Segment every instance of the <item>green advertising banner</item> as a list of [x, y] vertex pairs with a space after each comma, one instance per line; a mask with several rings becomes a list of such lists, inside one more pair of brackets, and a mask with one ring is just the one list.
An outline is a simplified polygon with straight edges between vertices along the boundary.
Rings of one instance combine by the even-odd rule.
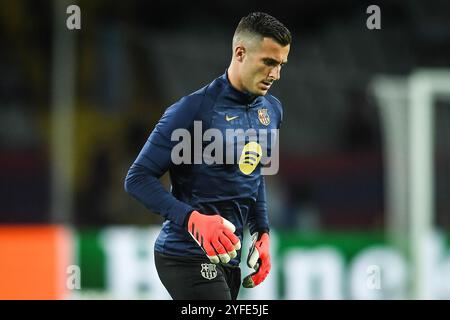
[[[305, 233], [271, 231], [272, 268], [271, 273], [264, 283], [253, 289], [241, 289], [239, 298], [244, 299], [409, 299], [412, 279], [411, 266], [404, 254], [388, 244], [381, 233], [359, 232], [331, 232], [304, 234]], [[98, 230], [79, 230], [77, 234], [77, 262], [81, 270], [81, 290], [74, 292], [73, 297], [83, 299], [98, 297], [104, 299], [171, 299], [161, 284], [154, 266], [153, 255], [153, 246], [159, 231], [158, 227], [143, 228], [125, 227], [112, 227]], [[438, 299], [450, 299], [450, 256], [448, 250], [448, 240], [437, 232], [427, 244], [429, 254], [426, 284], [431, 295]], [[248, 235], [243, 244], [243, 257], [247, 256], [250, 238]], [[252, 272], [242, 260], [241, 267], [243, 276]]]

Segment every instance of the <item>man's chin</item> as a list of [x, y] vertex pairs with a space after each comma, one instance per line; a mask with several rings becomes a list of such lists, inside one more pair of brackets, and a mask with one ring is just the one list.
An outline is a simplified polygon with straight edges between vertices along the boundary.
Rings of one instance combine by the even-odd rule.
[[267, 94], [269, 90], [267, 89], [268, 90], [261, 89], [257, 89], [252, 92], [250, 93], [257, 96], [263, 96]]

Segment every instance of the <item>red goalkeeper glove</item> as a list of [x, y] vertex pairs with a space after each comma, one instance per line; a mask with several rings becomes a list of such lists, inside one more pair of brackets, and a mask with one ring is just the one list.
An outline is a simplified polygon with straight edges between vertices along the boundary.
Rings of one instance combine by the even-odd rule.
[[255, 272], [245, 277], [242, 284], [246, 288], [252, 288], [260, 284], [267, 276], [271, 268], [270, 256], [269, 249], [269, 234], [265, 232], [263, 233], [256, 233], [252, 235], [253, 241], [248, 257], [247, 265], [255, 270]]
[[192, 211], [188, 220], [188, 231], [197, 243], [203, 250], [212, 263], [218, 264], [219, 262], [226, 263], [237, 256], [236, 250], [240, 250], [241, 246], [239, 238], [234, 233], [236, 228], [232, 223], [219, 215], [206, 215], [202, 214], [197, 211]]

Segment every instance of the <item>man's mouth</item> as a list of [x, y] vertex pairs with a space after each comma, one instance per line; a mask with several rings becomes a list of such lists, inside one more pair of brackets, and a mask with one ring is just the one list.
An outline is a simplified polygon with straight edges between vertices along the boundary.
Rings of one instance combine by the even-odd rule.
[[263, 81], [261, 82], [265, 89], [268, 90], [270, 87], [272, 83], [272, 82], [267, 81]]

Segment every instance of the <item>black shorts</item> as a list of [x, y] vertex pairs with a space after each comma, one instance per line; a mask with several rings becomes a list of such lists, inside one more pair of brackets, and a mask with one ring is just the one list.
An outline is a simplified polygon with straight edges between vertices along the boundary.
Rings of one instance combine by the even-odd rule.
[[174, 300], [236, 300], [239, 292], [241, 281], [241, 271], [239, 267], [226, 264], [212, 264], [207, 257], [182, 257], [165, 255], [155, 251], [155, 264], [160, 280]]

